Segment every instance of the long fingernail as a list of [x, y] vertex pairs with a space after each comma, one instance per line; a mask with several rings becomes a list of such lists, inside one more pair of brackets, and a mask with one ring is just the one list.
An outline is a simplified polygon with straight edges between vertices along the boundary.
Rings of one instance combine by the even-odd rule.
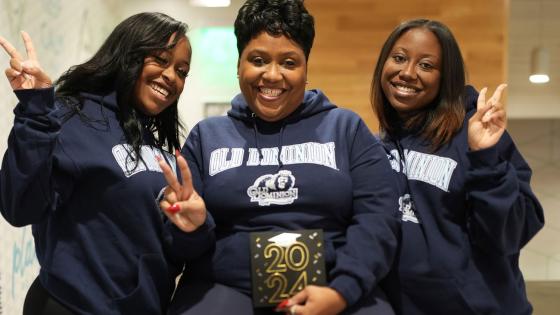
[[276, 307], [275, 311], [282, 311], [287, 307], [289, 303], [289, 299], [285, 299], [281, 301]]
[[180, 207], [179, 204], [174, 204], [172, 205], [166, 209], [166, 211], [172, 214], [175, 214], [180, 211]]

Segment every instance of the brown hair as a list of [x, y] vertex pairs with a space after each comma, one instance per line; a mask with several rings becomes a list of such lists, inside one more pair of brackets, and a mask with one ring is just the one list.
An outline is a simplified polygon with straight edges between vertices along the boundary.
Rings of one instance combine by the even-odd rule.
[[[384, 43], [375, 69], [371, 87], [371, 99], [372, 107], [378, 118], [381, 132], [389, 136], [393, 135], [403, 129], [408, 130], [416, 130], [422, 137], [430, 142], [434, 151], [449, 142], [462, 126], [465, 115], [464, 103], [465, 99], [465, 71], [464, 62], [458, 45], [450, 30], [443, 24], [437, 21], [422, 19], [416, 19], [403, 22], [395, 28]], [[406, 32], [415, 28], [424, 28], [432, 32], [438, 39], [441, 46], [442, 56], [441, 67], [440, 88], [436, 97], [432, 103], [403, 122], [387, 99], [382, 89], [380, 80], [384, 65], [396, 41]]]

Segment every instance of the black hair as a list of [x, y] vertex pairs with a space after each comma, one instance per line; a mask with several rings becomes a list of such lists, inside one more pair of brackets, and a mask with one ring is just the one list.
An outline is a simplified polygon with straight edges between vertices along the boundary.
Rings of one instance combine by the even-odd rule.
[[[449, 142], [454, 135], [458, 132], [462, 125], [465, 115], [464, 101], [466, 96], [465, 87], [466, 76], [464, 62], [458, 44], [450, 30], [441, 22], [425, 19], [414, 19], [402, 23], [395, 28], [384, 43], [376, 65], [371, 87], [371, 99], [373, 110], [378, 116], [381, 131], [390, 135], [396, 133], [402, 128], [419, 130], [420, 134], [431, 143], [434, 150]], [[405, 122], [401, 121], [396, 111], [389, 102], [383, 92], [381, 82], [383, 67], [391, 52], [396, 41], [406, 32], [417, 28], [423, 28], [428, 30], [436, 36], [441, 47], [441, 66], [440, 87], [437, 95], [432, 104], [424, 108]]]
[[239, 56], [250, 41], [264, 31], [271, 35], [283, 35], [297, 43], [303, 50], [307, 61], [308, 60], [315, 34], [314, 23], [313, 17], [309, 14], [304, 5], [302, 0], [247, 0], [239, 10], [234, 26]]
[[[141, 74], [145, 58], [159, 51], [172, 49], [182, 37], [186, 39], [187, 25], [164, 14], [152, 12], [146, 12], [133, 15], [117, 25], [93, 57], [85, 63], [73, 66], [62, 75], [55, 83], [57, 97], [64, 99], [67, 105], [71, 105], [76, 113], [80, 113], [81, 101], [80, 93], [84, 92], [93, 94], [104, 95], [116, 91], [119, 110], [119, 119], [125, 135], [127, 143], [131, 145], [136, 157], [141, 157], [140, 150], [144, 139], [143, 135], [145, 128], [156, 135], [155, 144], [161, 148], [165, 147], [170, 151], [180, 148], [179, 137], [183, 127], [178, 116], [177, 100], [156, 116], [146, 118], [135, 106], [134, 86]], [[172, 34], [176, 34], [172, 43], [168, 44]], [[139, 159], [134, 159], [136, 168]]]

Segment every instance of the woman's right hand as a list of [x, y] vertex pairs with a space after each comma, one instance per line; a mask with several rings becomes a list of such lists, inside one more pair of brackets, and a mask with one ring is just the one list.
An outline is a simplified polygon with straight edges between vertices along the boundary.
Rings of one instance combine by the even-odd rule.
[[505, 84], [500, 84], [490, 99], [486, 102], [486, 96], [487, 88], [484, 88], [480, 91], [477, 102], [477, 109], [474, 115], [468, 120], [468, 143], [470, 151], [475, 151], [485, 149], [496, 145], [506, 129], [507, 123], [506, 107], [500, 100], [504, 90], [508, 86]]
[[334, 315], [339, 314], [347, 307], [347, 303], [340, 293], [329, 287], [312, 285], [308, 285], [300, 292], [288, 299], [281, 302], [276, 308], [276, 312], [285, 312], [286, 315]]
[[13, 90], [34, 89], [47, 88], [52, 86], [52, 81], [46, 73], [42, 69], [37, 58], [33, 44], [30, 37], [26, 32], [22, 31], [21, 33], [27, 54], [27, 59], [24, 59], [22, 55], [15, 49], [15, 47], [2, 37], [0, 37], [0, 44], [10, 57], [10, 67], [4, 71]]
[[181, 174], [182, 179], [181, 183], [169, 165], [163, 160], [159, 158], [159, 164], [169, 185], [164, 190], [164, 197], [160, 203], [160, 207], [167, 216], [178, 228], [187, 233], [195, 230], [205, 222], [207, 214], [204, 201], [195, 190], [192, 183], [192, 175], [185, 159], [177, 149], [176, 154], [177, 164]]

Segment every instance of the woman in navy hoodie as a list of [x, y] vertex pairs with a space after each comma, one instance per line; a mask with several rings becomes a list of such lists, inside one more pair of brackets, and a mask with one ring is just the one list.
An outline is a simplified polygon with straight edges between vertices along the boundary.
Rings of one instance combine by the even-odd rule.
[[15, 119], [0, 172], [0, 208], [5, 219], [14, 226], [32, 225], [38, 259], [41, 267], [39, 275], [27, 293], [23, 314], [163, 314], [173, 291], [178, 265], [172, 260], [167, 251], [170, 235], [165, 234], [165, 219], [154, 200], [166, 183], [156, 158], [161, 157], [173, 161], [175, 157], [165, 151], [179, 148], [179, 124], [177, 106], [189, 69], [191, 50], [186, 34], [187, 25], [159, 13], [140, 13], [121, 22], [89, 61], [71, 68], [59, 78], [54, 87], [49, 77], [41, 68], [29, 34], [21, 33], [27, 52], [26, 58], [4, 39], [0, 37], [0, 44], [11, 58], [6, 74], [19, 102], [14, 111]]
[[531, 308], [526, 295], [523, 277], [518, 266], [520, 249], [544, 226], [543, 210], [530, 188], [531, 170], [518, 151], [506, 130], [506, 114], [504, 105], [499, 101], [506, 85], [500, 85], [490, 98], [485, 87], [478, 95], [471, 86], [465, 86], [465, 73], [462, 56], [456, 41], [447, 27], [436, 21], [418, 19], [402, 23], [389, 36], [383, 47], [375, 69], [372, 87], [373, 108], [379, 118], [383, 141], [392, 166], [400, 180], [399, 204], [402, 217], [402, 233], [398, 256], [394, 268], [385, 282], [388, 294], [398, 314], [531, 314]]
[[[249, 0], [241, 7], [234, 25], [239, 55], [238, 72], [241, 93], [233, 98], [232, 107], [226, 116], [206, 119], [193, 128], [182, 151], [188, 162], [189, 168], [182, 158], [178, 159], [184, 181], [183, 186], [169, 174], [171, 184], [161, 205], [176, 225], [172, 233], [185, 242], [176, 242], [178, 251], [184, 255], [186, 267], [170, 308], [171, 314], [270, 314], [273, 308], [253, 309], [250, 294], [252, 289], [250, 239], [250, 232], [323, 229], [327, 280], [324, 286], [310, 285], [278, 306], [276, 310], [299, 314], [338, 314], [344, 310], [348, 314], [392, 314], [391, 308], [379, 295], [377, 284], [387, 273], [394, 257], [398, 227], [395, 179], [380, 142], [372, 135], [362, 120], [355, 113], [335, 107], [319, 89], [306, 91], [307, 63], [314, 36], [314, 22], [300, 0]], [[206, 202], [201, 209], [200, 197]]]

